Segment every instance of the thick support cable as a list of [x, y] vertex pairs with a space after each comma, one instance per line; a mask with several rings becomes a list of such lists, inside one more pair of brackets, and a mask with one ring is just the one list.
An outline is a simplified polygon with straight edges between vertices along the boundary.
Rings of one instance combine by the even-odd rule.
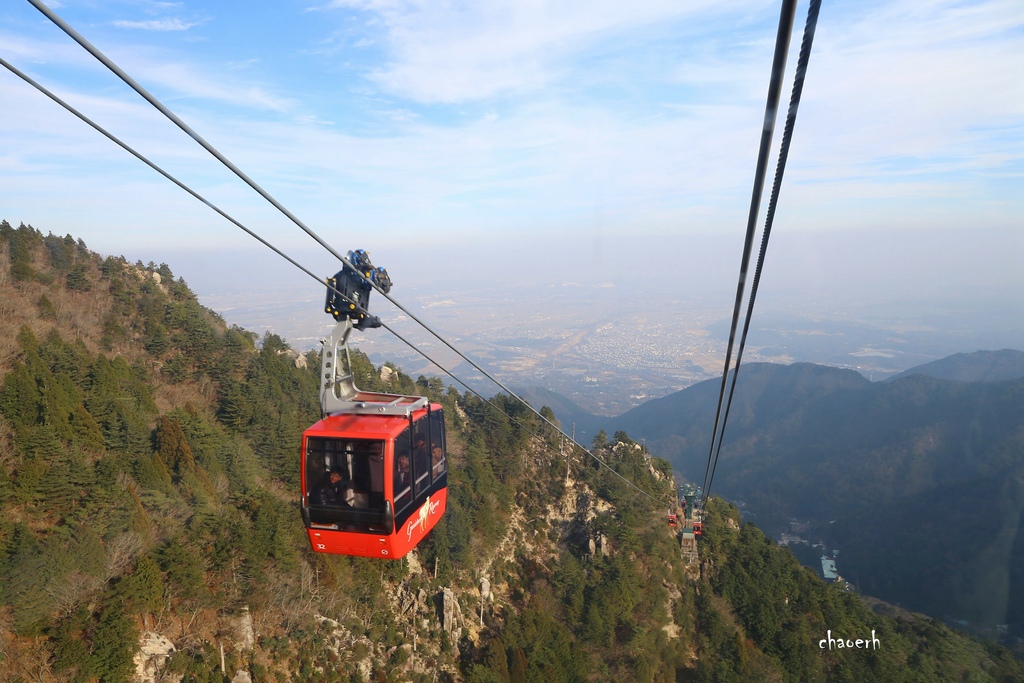
[[[397, 308], [497, 386], [524, 405], [529, 406], [526, 401], [457, 348], [417, 316], [407, 309], [354, 266], [315, 232], [242, 171], [131, 77], [49, 8], [39, 0], [27, 0], [38, 10], [152, 105], [277, 209], [340, 261], [355, 272]], [[549, 422], [530, 406], [535, 413], [554, 427], [553, 423]]]
[[778, 111], [786, 60], [795, 17], [796, 0], [783, 0], [777, 35], [756, 169], [749, 210], [743, 250], [722, 380], [702, 489], [706, 501], [706, 493], [716, 441], [719, 437], [719, 425], [723, 407], [732, 354], [746, 282], [756, 223], [767, 170], [768, 159]]
[[48, 7], [39, 0], [28, 0], [33, 6], [147, 101], [235, 174], [337, 258], [343, 262], [347, 260], [241, 170], [130, 76]]
[[821, 0], [811, 0], [808, 8], [808, 12], [785, 125], [759, 253], [751, 288], [745, 320], [736, 357], [736, 364], [722, 422], [721, 432], [711, 471], [705, 491], [705, 497], [710, 496], [710, 491], [722, 446], [722, 441], [730, 412], [740, 365], [751, 320], [768, 243], [770, 237], [784, 173], [788, 159], [793, 130], [802, 94], [810, 54], [821, 4]]
[[286, 254], [267, 241], [199, 194], [99, 125], [68, 103], [2, 58], [0, 58], [0, 64], [56, 103], [159, 174], [215, 212], [222, 217], [301, 270], [315, 279], [321, 284], [325, 284], [322, 278], [292, 259]]

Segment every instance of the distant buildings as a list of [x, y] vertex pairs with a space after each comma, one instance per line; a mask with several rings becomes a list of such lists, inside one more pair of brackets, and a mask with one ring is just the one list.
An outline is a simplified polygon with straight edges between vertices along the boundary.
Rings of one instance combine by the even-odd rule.
[[835, 561], [827, 556], [823, 555], [821, 558], [822, 572], [824, 579], [829, 582], [833, 582], [839, 580], [839, 575], [838, 575]]

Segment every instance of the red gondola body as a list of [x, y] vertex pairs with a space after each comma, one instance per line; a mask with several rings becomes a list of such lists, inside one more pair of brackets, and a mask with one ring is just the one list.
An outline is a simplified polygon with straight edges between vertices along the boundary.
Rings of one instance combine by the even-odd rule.
[[[301, 447], [301, 511], [313, 551], [389, 559], [401, 559], [423, 539], [442, 517], [447, 507], [447, 470], [445, 425], [442, 407], [422, 397], [360, 391], [355, 384], [347, 341], [354, 326], [352, 318], [334, 309], [336, 304], [329, 293], [327, 307], [340, 321], [330, 336], [322, 340], [320, 400], [323, 418], [304, 432]], [[360, 325], [369, 319], [362, 313], [358, 314]], [[365, 312], [365, 300], [362, 307], [352, 309]]]
[[[344, 414], [327, 416], [304, 432], [302, 446], [302, 510], [313, 551], [398, 560], [413, 549], [438, 522], [446, 510], [447, 469], [443, 415], [440, 404], [429, 404], [412, 411], [408, 417], [398, 415]], [[342, 498], [329, 500], [319, 492], [326, 484], [333, 470], [342, 474]]]

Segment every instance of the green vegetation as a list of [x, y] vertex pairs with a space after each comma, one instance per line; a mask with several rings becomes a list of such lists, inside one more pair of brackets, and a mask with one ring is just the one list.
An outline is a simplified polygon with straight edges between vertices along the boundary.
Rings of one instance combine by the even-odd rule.
[[[660, 502], [673, 494], [669, 465], [621, 432], [596, 438], [591, 455], [567, 449], [541, 419], [505, 395], [485, 401], [427, 377], [411, 378], [393, 367], [383, 374], [361, 353], [352, 354], [357, 383], [365, 389], [426, 395], [444, 405], [450, 438], [449, 511], [409, 562], [313, 555], [297, 512], [297, 448], [302, 430], [318, 419], [316, 353], [299, 356], [273, 333], [258, 339], [203, 308], [168, 266], [97, 258], [80, 242], [2, 223], [0, 231], [0, 536], [0, 680], [128, 681], [142, 633], [158, 633], [174, 641], [164, 669], [188, 682], [225, 681], [244, 668], [259, 681], [427, 681], [435, 679], [476, 681], [705, 680], [881, 680], [1024, 680], [1019, 663], [926, 620], [898, 621], [873, 614], [853, 596], [823, 584], [749, 525], [732, 529], [735, 510], [712, 506], [701, 566], [685, 564]], [[816, 644], [828, 628], [838, 635], [876, 632], [884, 647], [876, 652], [822, 652]], [[484, 578], [491, 596], [482, 600]]]
[[[747, 680], [758, 677], [805, 681], [821, 680], [840, 681], [882, 680], [887, 681], [996, 681], [1024, 679], [1024, 665], [999, 648], [974, 642], [927, 617], [908, 615], [897, 620], [875, 614], [856, 596], [835, 584], [823, 584], [811, 570], [800, 566], [789, 552], [776, 546], [753, 524], [740, 524], [738, 511], [714, 499], [708, 507], [702, 558], [709, 566], [706, 573], [713, 595], [700, 590], [702, 649], [708, 654], [698, 671], [702, 680]], [[830, 631], [833, 638], [870, 641], [861, 649], [820, 647]]]

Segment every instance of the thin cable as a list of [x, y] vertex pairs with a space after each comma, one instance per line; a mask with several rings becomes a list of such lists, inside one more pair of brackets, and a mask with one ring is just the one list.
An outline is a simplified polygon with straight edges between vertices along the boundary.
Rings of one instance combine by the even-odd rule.
[[465, 354], [367, 277], [309, 227], [248, 176], [138, 83], [49, 8], [39, 0], [27, 0], [38, 10], [164, 115], [288, 218], [340, 261], [355, 272], [392, 304], [510, 396], [519, 401], [553, 427], [557, 428], [512, 390]]
[[[53, 101], [146, 165], [300, 270], [348, 301], [344, 294], [290, 257], [284, 252], [251, 230], [227, 213], [98, 124], [54, 93], [8, 62], [0, 56], [0, 64]], [[480, 399], [534, 436], [540, 437], [523, 423], [496, 406], [456, 375], [389, 326], [382, 323], [383, 327], [408, 346]], [[660, 504], [661, 500], [655, 498], [618, 473], [606, 463], [577, 442], [521, 398], [513, 396], [565, 438], [639, 493]]]
[[821, 0], [810, 0], [786, 121], [775, 175], [759, 254], [752, 283], [745, 320], [736, 359], [736, 363], [726, 406], [714, 461], [704, 494], [705, 498], [709, 496], [734, 395], [740, 365], [751, 320], [763, 266], [791, 144], [793, 130], [802, 94], [807, 68], [820, 8]]
[[[69, 112], [130, 154], [227, 220], [240, 229], [323, 285], [324, 280], [292, 259], [286, 254], [267, 241], [170, 174], [83, 114], [71, 105], [2, 58], [0, 58], [0, 64]], [[328, 284], [328, 288], [335, 289]]]
[[778, 29], [759, 150], [749, 211], [743, 250], [723, 374], [702, 490], [706, 491], [724, 401], [732, 354], [745, 286], [757, 218], [766, 175], [768, 158], [780, 101], [785, 65], [795, 16], [796, 0], [783, 0]]
[[347, 263], [346, 259], [274, 198], [169, 109], [81, 35], [48, 7], [39, 0], [27, 0], [33, 6], [141, 96], [252, 188], [332, 254], [340, 260]]

